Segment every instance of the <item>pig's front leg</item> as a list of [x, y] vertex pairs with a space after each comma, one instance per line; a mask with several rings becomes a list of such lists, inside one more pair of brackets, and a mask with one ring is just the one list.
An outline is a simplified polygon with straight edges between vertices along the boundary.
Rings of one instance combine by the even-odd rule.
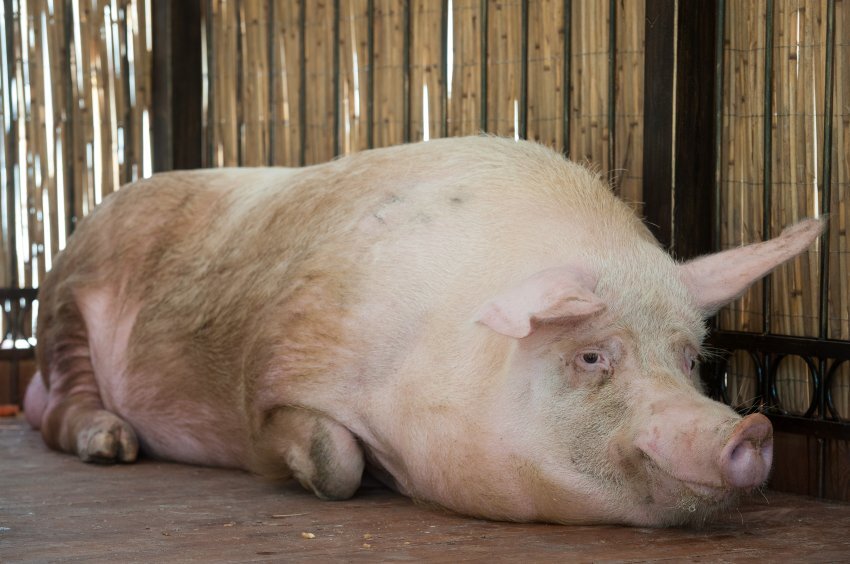
[[355, 436], [346, 428], [325, 416], [305, 409], [293, 407], [281, 407], [268, 416], [256, 436], [254, 471], [274, 479], [296, 478], [304, 488], [314, 492], [319, 498], [327, 500], [342, 500], [350, 498], [360, 485], [364, 468], [363, 452]]

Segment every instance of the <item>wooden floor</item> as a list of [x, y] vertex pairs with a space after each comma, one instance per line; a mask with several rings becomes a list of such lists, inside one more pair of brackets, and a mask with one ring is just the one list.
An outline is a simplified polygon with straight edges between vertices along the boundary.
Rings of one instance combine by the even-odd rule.
[[803, 562], [850, 561], [850, 506], [770, 492], [700, 530], [554, 526], [496, 523], [450, 515], [414, 504], [404, 498], [377, 486], [365, 488], [348, 502], [322, 502], [294, 486], [280, 487], [245, 473], [148, 461], [122, 466], [85, 465], [72, 456], [50, 452], [20, 418], [0, 418], [0, 562], [179, 562], [318, 561], [641, 561], [747, 561], [758, 558], [770, 561]]

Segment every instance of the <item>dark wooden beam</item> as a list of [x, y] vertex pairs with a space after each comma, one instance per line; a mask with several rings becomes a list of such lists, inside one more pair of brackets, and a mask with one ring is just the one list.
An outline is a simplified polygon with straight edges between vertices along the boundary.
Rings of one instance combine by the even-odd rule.
[[674, 151], [675, 185], [673, 200], [673, 252], [678, 258], [687, 259], [712, 251], [712, 229], [715, 223], [713, 200], [715, 185], [715, 124], [714, 120], [715, 76], [715, 52], [716, 0], [690, 0], [679, 3], [677, 46], [676, 102], [674, 120], [676, 134]]
[[153, 135], [154, 171], [162, 171], [176, 169], [198, 168], [202, 166], [202, 117], [201, 0], [153, 0]]
[[645, 0], [645, 71], [643, 172], [645, 215], [653, 233], [666, 248], [672, 245], [672, 149], [673, 105], [674, 31], [675, 4], [674, 0]]
[[643, 159], [645, 215], [656, 237], [679, 258], [688, 258], [711, 251], [711, 238], [715, 163], [714, 146], [715, 14], [716, 0], [695, 0], [677, 3], [673, 0], [646, 0], [646, 16], [644, 125], [644, 155]]

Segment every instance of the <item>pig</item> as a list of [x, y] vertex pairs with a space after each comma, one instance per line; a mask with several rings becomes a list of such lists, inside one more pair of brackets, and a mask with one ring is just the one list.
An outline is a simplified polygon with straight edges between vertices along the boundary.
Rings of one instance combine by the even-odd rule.
[[767, 241], [677, 264], [599, 175], [534, 142], [482, 136], [439, 140], [360, 152], [324, 164], [302, 168], [248, 168], [168, 172], [130, 185], [110, 196], [81, 222], [39, 290], [37, 374], [26, 392], [25, 414], [49, 446], [92, 462], [133, 462], [140, 451], [148, 456], [193, 464], [240, 468], [277, 480], [295, 479], [321, 499], [340, 500], [354, 496], [366, 471], [408, 497], [466, 515], [496, 520], [665, 526], [699, 522], [766, 482], [772, 459], [772, 426], [764, 414], [741, 415], [704, 395], [696, 368], [709, 317], [769, 271], [807, 249], [824, 229], [821, 219], [804, 220]]

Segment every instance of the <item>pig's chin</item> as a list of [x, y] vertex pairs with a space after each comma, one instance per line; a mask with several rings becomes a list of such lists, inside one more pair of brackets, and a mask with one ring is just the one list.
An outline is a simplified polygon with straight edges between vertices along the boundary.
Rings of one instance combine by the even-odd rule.
[[711, 517], [737, 503], [740, 498], [741, 490], [725, 487], [718, 487], [679, 479], [654, 466], [648, 473], [650, 478], [652, 507], [647, 513], [655, 515], [654, 522], [645, 523], [653, 526], [700, 525], [705, 524]]

